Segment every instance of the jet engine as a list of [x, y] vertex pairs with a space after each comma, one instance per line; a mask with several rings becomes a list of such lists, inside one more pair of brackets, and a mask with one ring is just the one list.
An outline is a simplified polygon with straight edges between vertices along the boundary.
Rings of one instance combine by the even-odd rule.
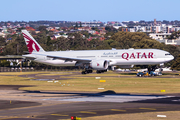
[[106, 70], [108, 67], [108, 61], [104, 60], [95, 60], [97, 61], [92, 61], [90, 65], [94, 70]]

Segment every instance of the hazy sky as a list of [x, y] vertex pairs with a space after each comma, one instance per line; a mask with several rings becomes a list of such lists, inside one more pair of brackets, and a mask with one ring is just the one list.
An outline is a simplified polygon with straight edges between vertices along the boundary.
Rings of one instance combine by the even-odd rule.
[[71, 21], [86, 21], [99, 20], [104, 22], [111, 21], [137, 21], [142, 20], [149, 21], [154, 20], [155, 17], [158, 20], [180, 20], [179, 8], [180, 4], [180, 0], [0, 0], [0, 21], [35, 21], [40, 20]]

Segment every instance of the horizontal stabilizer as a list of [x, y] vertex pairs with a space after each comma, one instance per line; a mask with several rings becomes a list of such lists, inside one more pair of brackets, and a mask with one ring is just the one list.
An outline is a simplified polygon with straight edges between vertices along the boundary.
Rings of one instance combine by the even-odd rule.
[[0, 56], [0, 60], [15, 59], [23, 59], [24, 57], [23, 56], [15, 55], [7, 55], [5, 56]]

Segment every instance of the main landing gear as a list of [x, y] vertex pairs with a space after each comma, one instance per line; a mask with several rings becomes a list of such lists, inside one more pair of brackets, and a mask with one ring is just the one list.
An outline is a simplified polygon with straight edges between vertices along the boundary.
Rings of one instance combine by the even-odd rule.
[[81, 74], [86, 74], [91, 73], [94, 71], [92, 70], [86, 70], [81, 72], [83, 73]]
[[107, 68], [106, 70], [97, 70], [96, 73], [102, 73], [107, 72]]
[[[94, 70], [90, 70], [86, 69], [87, 70], [82, 71], [82, 74], [86, 74], [94, 72], [92, 71]], [[97, 74], [107, 72], [107, 70], [97, 70], [96, 73], [99, 73]]]

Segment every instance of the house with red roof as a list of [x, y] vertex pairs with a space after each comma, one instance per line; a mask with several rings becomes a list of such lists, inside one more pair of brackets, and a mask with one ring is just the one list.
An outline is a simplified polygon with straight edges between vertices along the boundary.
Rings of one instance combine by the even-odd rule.
[[29, 31], [35, 31], [35, 29], [31, 27], [26, 27], [26, 30]]

